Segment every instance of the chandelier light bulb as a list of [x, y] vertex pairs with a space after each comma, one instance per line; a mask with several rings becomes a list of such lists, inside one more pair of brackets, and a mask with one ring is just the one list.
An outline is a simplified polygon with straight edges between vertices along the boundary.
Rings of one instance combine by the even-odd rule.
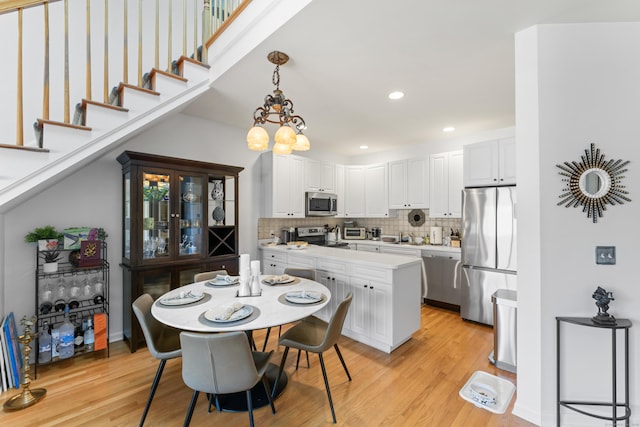
[[262, 127], [258, 126], [253, 126], [255, 127], [251, 128], [247, 135], [247, 141], [249, 149], [255, 151], [264, 151], [268, 149], [269, 136], [266, 130]]
[[308, 151], [310, 148], [310, 143], [308, 139], [304, 134], [300, 133], [296, 135], [296, 142], [292, 147], [293, 150], [298, 151]]
[[280, 143], [276, 142], [273, 147], [273, 153], [276, 154], [284, 155], [291, 154], [292, 150], [292, 145]]
[[295, 132], [289, 125], [284, 125], [279, 128], [274, 137], [275, 142], [278, 143], [287, 145], [292, 146], [296, 143], [296, 136]]

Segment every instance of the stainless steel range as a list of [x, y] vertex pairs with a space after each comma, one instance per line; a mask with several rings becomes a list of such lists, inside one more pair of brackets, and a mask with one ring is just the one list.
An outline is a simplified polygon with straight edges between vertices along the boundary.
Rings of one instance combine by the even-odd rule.
[[342, 248], [348, 249], [349, 247], [347, 242], [331, 241], [326, 241], [326, 233], [324, 227], [320, 226], [316, 226], [312, 227], [298, 227], [296, 230], [296, 240], [305, 241], [311, 244], [319, 246]]

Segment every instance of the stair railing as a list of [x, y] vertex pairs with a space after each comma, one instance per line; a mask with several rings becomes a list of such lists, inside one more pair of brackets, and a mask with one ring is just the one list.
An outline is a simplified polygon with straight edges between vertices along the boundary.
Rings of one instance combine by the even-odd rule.
[[[141, 88], [148, 84], [146, 70], [156, 69], [166, 60], [166, 72], [177, 73], [176, 60], [180, 56], [208, 64], [207, 49], [215, 39], [252, 0], [2, 0], [0, 4], [0, 38], [3, 42], [3, 52], [15, 46], [15, 67], [10, 63], [11, 54], [2, 55], [10, 62], [0, 70], [0, 98], [5, 105], [0, 107], [0, 147], [42, 152], [49, 152], [42, 139], [41, 127], [43, 122], [55, 123], [64, 126], [83, 128], [82, 123], [77, 121], [78, 111], [71, 115], [71, 99], [92, 101], [93, 89], [102, 89], [102, 103], [115, 104], [112, 87], [133, 80]], [[133, 58], [138, 63], [135, 77], [130, 75], [129, 62]], [[7, 104], [12, 86], [15, 86], [15, 102], [12, 106]], [[34, 138], [24, 137], [36, 118]], [[166, 49], [166, 58], [160, 53], [163, 44]], [[15, 143], [9, 143], [12, 132], [15, 136]], [[10, 122], [15, 116], [15, 132]], [[129, 34], [136, 34], [138, 39], [131, 39]], [[132, 58], [130, 53], [137, 51], [137, 57]], [[121, 46], [117, 41], [121, 36], [123, 41]]]

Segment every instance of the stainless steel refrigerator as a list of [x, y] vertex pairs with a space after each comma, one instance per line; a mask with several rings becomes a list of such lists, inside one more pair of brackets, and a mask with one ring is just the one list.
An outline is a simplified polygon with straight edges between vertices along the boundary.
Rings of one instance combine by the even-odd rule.
[[468, 188], [463, 191], [462, 250], [461, 318], [493, 326], [493, 307], [491, 296], [497, 289], [507, 289], [517, 291], [516, 227], [517, 223], [515, 212], [516, 202], [516, 186], [504, 187]]

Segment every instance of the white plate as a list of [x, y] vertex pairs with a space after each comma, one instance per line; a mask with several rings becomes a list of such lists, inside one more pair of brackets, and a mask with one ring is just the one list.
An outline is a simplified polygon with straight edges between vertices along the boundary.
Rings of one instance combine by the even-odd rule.
[[223, 279], [218, 279], [207, 281], [206, 284], [213, 286], [226, 286], [235, 285], [239, 283], [239, 277], [235, 277], [233, 281], [231, 282], [228, 281]]
[[264, 279], [263, 278], [263, 283], [269, 285], [286, 284], [294, 282], [297, 278], [290, 276], [286, 275], [285, 279], [283, 274], [283, 278], [282, 280], [274, 281], [275, 276], [271, 276]]
[[216, 319], [214, 310], [211, 309], [206, 311], [203, 316], [208, 320], [218, 323], [225, 323], [232, 322], [244, 319], [248, 317], [252, 314], [254, 310], [252, 306], [248, 305], [244, 305], [242, 308], [236, 311], [231, 315], [229, 319], [225, 320]]
[[176, 296], [170, 297], [166, 297], [159, 300], [160, 304], [168, 306], [175, 306], [184, 305], [192, 303], [199, 301], [204, 298], [205, 294], [204, 293], [200, 295], [185, 295], [184, 297], [180, 297], [178, 293]]
[[291, 303], [302, 304], [311, 304], [316, 303], [322, 300], [322, 294], [317, 292], [313, 292], [307, 291], [304, 298], [299, 290], [295, 292], [285, 293], [285, 299]]

